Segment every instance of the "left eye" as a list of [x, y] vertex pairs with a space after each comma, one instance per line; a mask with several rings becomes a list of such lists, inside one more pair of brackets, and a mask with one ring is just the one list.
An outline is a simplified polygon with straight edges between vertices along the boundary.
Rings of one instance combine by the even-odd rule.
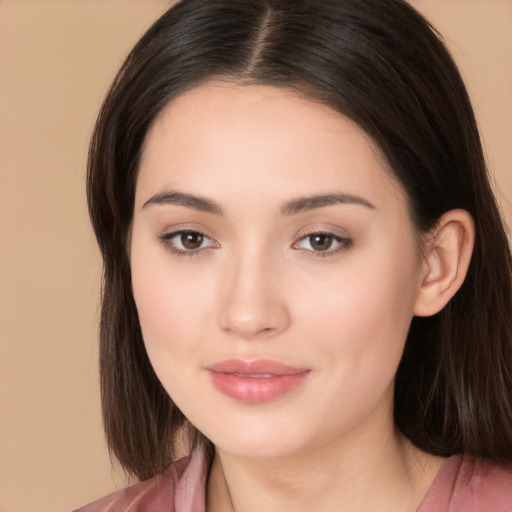
[[179, 253], [187, 253], [196, 252], [215, 245], [213, 241], [206, 235], [198, 231], [190, 230], [182, 230], [164, 235], [161, 237], [163, 241], [171, 246], [171, 249]]
[[309, 234], [303, 237], [297, 242], [294, 244], [294, 248], [302, 249], [319, 253], [333, 253], [348, 247], [351, 242], [347, 239], [331, 233], [323, 232], [318, 232]]

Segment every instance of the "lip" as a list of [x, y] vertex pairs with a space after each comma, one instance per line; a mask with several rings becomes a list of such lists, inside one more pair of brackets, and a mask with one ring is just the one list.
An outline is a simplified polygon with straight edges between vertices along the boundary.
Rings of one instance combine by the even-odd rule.
[[227, 396], [246, 403], [261, 403], [275, 399], [291, 391], [300, 385], [310, 373], [310, 369], [290, 366], [277, 361], [269, 360], [258, 360], [248, 361], [237, 359], [232, 359], [219, 362], [206, 367], [214, 387], [219, 391]]

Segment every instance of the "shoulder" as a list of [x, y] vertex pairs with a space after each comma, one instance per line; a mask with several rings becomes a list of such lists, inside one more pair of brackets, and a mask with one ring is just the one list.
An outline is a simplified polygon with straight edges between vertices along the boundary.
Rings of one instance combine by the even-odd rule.
[[512, 466], [493, 462], [468, 456], [454, 456], [447, 459], [433, 483], [431, 488], [418, 512], [436, 512], [440, 510], [452, 512], [512, 512]]
[[172, 464], [165, 472], [147, 480], [135, 484], [113, 493], [76, 510], [73, 512], [115, 512], [119, 511], [128, 512], [173, 512], [179, 510], [179, 512], [204, 512], [206, 477], [207, 470], [204, 453], [198, 449], [191, 455], [181, 459]]

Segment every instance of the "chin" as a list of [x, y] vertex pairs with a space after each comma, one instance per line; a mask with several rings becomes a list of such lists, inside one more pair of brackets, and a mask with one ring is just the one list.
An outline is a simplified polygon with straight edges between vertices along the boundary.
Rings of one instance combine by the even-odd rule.
[[242, 413], [238, 418], [238, 421], [221, 420], [218, 429], [209, 422], [206, 429], [197, 428], [221, 451], [239, 457], [254, 459], [271, 459], [282, 458], [296, 455], [308, 449], [314, 441], [315, 436], [299, 428], [300, 424], [290, 419], [279, 418], [265, 419], [261, 417], [250, 418], [244, 417]]

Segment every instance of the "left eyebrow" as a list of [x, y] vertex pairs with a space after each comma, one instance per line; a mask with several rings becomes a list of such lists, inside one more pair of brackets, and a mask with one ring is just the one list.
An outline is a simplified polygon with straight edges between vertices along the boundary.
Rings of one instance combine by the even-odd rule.
[[285, 204], [281, 209], [281, 214], [288, 216], [319, 208], [340, 204], [353, 204], [360, 205], [373, 210], [377, 208], [371, 203], [362, 197], [349, 194], [334, 193], [332, 194], [327, 194], [302, 197], [291, 201]]

